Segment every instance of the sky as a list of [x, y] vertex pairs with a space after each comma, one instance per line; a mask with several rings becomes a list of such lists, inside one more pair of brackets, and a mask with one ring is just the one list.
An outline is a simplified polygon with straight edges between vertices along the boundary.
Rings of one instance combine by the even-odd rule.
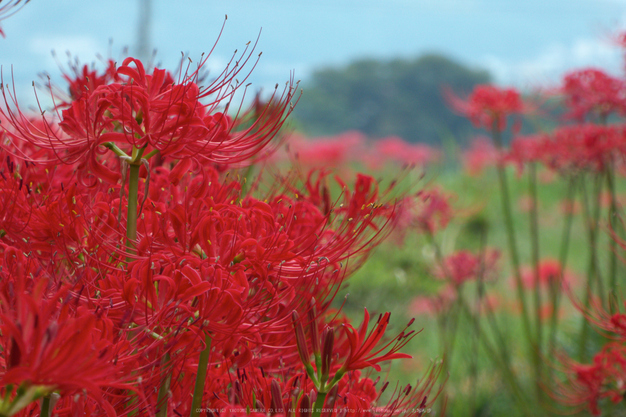
[[[207, 64], [210, 70], [219, 72], [231, 57], [235, 49], [242, 50], [248, 41], [258, 41], [255, 51], [263, 53], [249, 80], [254, 87], [268, 89], [289, 79], [291, 73], [305, 82], [315, 69], [343, 65], [360, 58], [414, 58], [425, 53], [441, 53], [470, 67], [489, 70], [498, 84], [526, 89], [554, 85], [565, 72], [578, 68], [596, 66], [616, 74], [622, 71], [622, 51], [611, 42], [616, 32], [626, 29], [626, 0], [318, 0], [314, 1], [294, 0], [180, 0], [176, 1], [152, 0], [150, 43], [157, 51], [157, 60], [164, 68], [175, 69], [183, 52], [194, 60], [215, 47]], [[12, 72], [20, 102], [32, 103], [33, 99], [31, 83], [43, 72], [49, 73], [53, 81], [62, 86], [58, 62], [65, 64], [68, 52], [85, 64], [95, 61], [98, 55], [123, 60], [123, 49], [127, 47], [131, 55], [136, 54], [142, 0], [31, 0], [26, 6], [0, 23], [6, 35], [0, 42], [0, 62], [6, 84]], [[216, 40], [224, 23], [224, 29], [217, 45]]]

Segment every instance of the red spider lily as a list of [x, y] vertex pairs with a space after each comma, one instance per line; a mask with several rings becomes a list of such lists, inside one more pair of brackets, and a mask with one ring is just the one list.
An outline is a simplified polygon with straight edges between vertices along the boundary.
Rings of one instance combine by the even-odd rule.
[[[242, 67], [226, 71], [209, 87], [197, 86], [200, 69], [209, 57], [204, 57], [194, 72], [185, 74], [176, 83], [171, 75], [164, 70], [156, 69], [148, 75], [141, 62], [132, 58], [125, 59], [114, 75], [97, 77], [91, 83], [95, 90], [81, 91], [69, 104], [59, 104], [56, 109], [58, 122], [50, 121], [42, 111], [40, 122], [35, 122], [21, 112], [11, 92], [3, 89], [6, 107], [3, 113], [10, 126], [6, 133], [15, 141], [27, 141], [37, 146], [54, 152], [56, 158], [65, 163], [81, 161], [99, 177], [115, 182], [118, 177], [109, 167], [103, 165], [102, 154], [115, 147], [117, 155], [131, 155], [133, 149], [140, 149], [148, 155], [158, 154], [175, 158], [197, 157], [207, 162], [237, 164], [249, 161], [274, 138], [291, 110], [291, 101], [296, 91], [291, 80], [280, 97], [276, 91], [262, 111], [255, 110], [253, 120], [239, 112], [234, 120], [224, 112], [215, 111], [220, 104], [228, 110], [233, 91], [227, 90]], [[77, 74], [77, 79], [70, 84], [81, 87], [83, 74]], [[207, 105], [200, 101], [206, 98], [211, 100]], [[10, 100], [16, 105], [14, 110], [9, 104]]]
[[574, 171], [591, 169], [601, 171], [611, 161], [624, 156], [626, 150], [623, 139], [623, 129], [615, 126], [603, 126], [590, 124], [575, 126], [567, 126], [559, 128], [549, 136], [545, 136], [538, 149], [539, 156], [548, 167], [567, 173]]
[[400, 138], [395, 136], [378, 139], [374, 144], [372, 159], [379, 160], [383, 160], [380, 162], [398, 162], [409, 165], [424, 166], [429, 163], [436, 161], [439, 157], [438, 151], [426, 145], [420, 144], [409, 144]]
[[572, 294], [570, 285], [564, 287], [577, 310], [581, 312], [587, 321], [593, 325], [598, 329], [603, 331], [602, 335], [608, 339], [622, 342], [626, 341], [626, 314], [620, 311], [618, 305], [612, 305], [609, 312], [606, 307], [600, 300], [595, 297], [591, 298], [589, 307], [584, 306], [581, 301]]
[[621, 79], [614, 78], [600, 70], [591, 68], [589, 69], [579, 70], [568, 74], [564, 77], [563, 84], [561, 91], [564, 96], [565, 103], [569, 110], [566, 116], [582, 122], [595, 115], [604, 121], [612, 113], [616, 113], [623, 114], [626, 109], [626, 87]]
[[[76, 308], [67, 287], [46, 295], [48, 283], [47, 279], [38, 279], [30, 295], [26, 290], [26, 280], [21, 278], [4, 285], [0, 297], [0, 327], [4, 346], [1, 363], [0, 382], [3, 387], [20, 387], [26, 390], [37, 388], [43, 396], [55, 391], [64, 396], [84, 392], [106, 409], [108, 415], [115, 415], [112, 405], [102, 397], [102, 388], [133, 389], [128, 382], [130, 369], [119, 358], [121, 345], [117, 346], [105, 337], [95, 315], [81, 307]], [[19, 388], [12, 402], [22, 402]], [[13, 394], [11, 388], [7, 388], [6, 396]], [[3, 407], [10, 405], [4, 402]]]
[[462, 159], [465, 170], [468, 174], [473, 176], [480, 175], [484, 169], [491, 166], [495, 166], [500, 162], [501, 158], [500, 154], [493, 145], [491, 139], [481, 136], [473, 138], [469, 148], [463, 151]]
[[517, 164], [519, 174], [526, 164], [543, 161], [546, 154], [546, 142], [548, 139], [547, 135], [536, 135], [534, 136], [516, 137], [512, 140], [508, 154], [505, 159]]
[[[342, 373], [352, 370], [362, 369], [368, 367], [372, 367], [379, 371], [381, 370], [379, 362], [402, 358], [413, 358], [410, 355], [397, 352], [417, 334], [413, 331], [406, 333], [403, 331], [391, 341], [386, 344], [382, 347], [373, 352], [382, 338], [389, 323], [390, 313], [386, 313], [379, 316], [375, 326], [369, 334], [367, 333], [368, 329], [370, 316], [366, 308], [363, 321], [358, 330], [354, 329], [349, 323], [343, 325], [348, 342], [347, 348], [348, 354], [341, 367], [338, 373]], [[405, 329], [412, 324], [412, 320]], [[388, 349], [386, 353], [383, 352]]]
[[[538, 267], [538, 280], [540, 286], [546, 287], [555, 285], [559, 287], [563, 284], [570, 285], [574, 279], [572, 273], [568, 271], [564, 271], [558, 260], [549, 258], [540, 260]], [[531, 289], [535, 288], [536, 274], [534, 268], [530, 266], [522, 268], [522, 284], [527, 289]], [[511, 281], [513, 286], [513, 281]]]
[[74, 65], [70, 63], [71, 74], [64, 71], [63, 77], [68, 84], [69, 96], [67, 100], [58, 104], [59, 108], [67, 107], [71, 106], [71, 102], [80, 100], [83, 96], [88, 96], [101, 86], [120, 81], [120, 76], [116, 68], [116, 63], [110, 58], [106, 63], [106, 68], [102, 74], [99, 74], [97, 70], [85, 64], [80, 70], [78, 64]]
[[456, 300], [458, 295], [457, 289], [452, 285], [446, 285], [436, 294], [432, 296], [420, 296], [413, 298], [409, 307], [410, 314], [415, 315], [423, 315], [436, 316], [449, 310]]
[[454, 286], [459, 286], [470, 280], [479, 279], [488, 279], [493, 276], [497, 268], [497, 263], [500, 257], [500, 252], [496, 250], [487, 250], [484, 255], [476, 255], [466, 250], [460, 250], [450, 255], [445, 258], [437, 271], [437, 276], [443, 279], [449, 280]]
[[501, 131], [505, 129], [507, 117], [514, 114], [519, 114], [528, 111], [521, 98], [519, 93], [513, 89], [501, 89], [492, 85], [477, 85], [467, 99], [463, 100], [450, 91], [446, 89], [445, 94], [453, 109], [470, 119], [477, 127], [481, 127], [489, 131], [495, 128]]
[[425, 233], [434, 234], [437, 230], [444, 229], [452, 218], [452, 209], [450, 205], [451, 195], [445, 193], [438, 189], [433, 189], [421, 191], [417, 194], [416, 198], [417, 213], [412, 220], [412, 223], [416, 225], [419, 230]]
[[626, 391], [626, 383], [624, 376], [626, 369], [626, 347], [616, 343], [609, 343], [604, 346], [601, 352], [595, 355], [591, 364], [580, 364], [564, 358], [565, 371], [568, 376], [567, 383], [557, 385], [555, 394], [563, 403], [581, 410], [586, 406], [593, 415], [600, 415], [601, 411], [599, 401], [607, 397], [615, 403], [621, 402]]
[[365, 138], [362, 133], [354, 131], [349, 131], [333, 137], [322, 137], [310, 139], [294, 134], [289, 137], [289, 153], [293, 154], [299, 163], [306, 168], [312, 168], [316, 169], [334, 167], [341, 167], [355, 161], [358, 156], [365, 154]]

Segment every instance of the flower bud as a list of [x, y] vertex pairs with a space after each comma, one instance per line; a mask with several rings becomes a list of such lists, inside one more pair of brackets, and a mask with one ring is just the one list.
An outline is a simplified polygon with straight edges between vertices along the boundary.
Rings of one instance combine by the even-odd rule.
[[294, 310], [292, 313], [292, 320], [296, 333], [296, 341], [298, 352], [302, 362], [305, 366], [310, 365], [310, 355], [307, 346], [304, 330], [300, 322], [300, 318], [298, 313]]
[[284, 412], [284, 409], [281, 389], [277, 381], [274, 379], [271, 383], [271, 406], [273, 410], [273, 414], [279, 414]]
[[322, 380], [327, 380], [328, 376], [330, 370], [334, 344], [334, 330], [330, 327], [328, 327], [324, 330], [323, 335], [322, 362], [321, 371], [322, 369]]
[[315, 298], [311, 299], [310, 307], [308, 311], [308, 315], [310, 328], [311, 342], [314, 355], [319, 355], [320, 353], [319, 335], [319, 331], [317, 323], [317, 315], [315, 306], [316, 304]]
[[302, 398], [300, 404], [300, 416], [303, 417], [310, 417], [311, 415], [311, 402], [309, 397], [306, 393]]

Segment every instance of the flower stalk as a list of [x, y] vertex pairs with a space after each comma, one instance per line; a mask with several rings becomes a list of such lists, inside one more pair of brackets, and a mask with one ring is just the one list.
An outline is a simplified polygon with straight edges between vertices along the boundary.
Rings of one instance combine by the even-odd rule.
[[[537, 165], [534, 161], [529, 164], [529, 191], [531, 200], [530, 221], [531, 253], [531, 260], [533, 269], [534, 281], [535, 330], [535, 342], [536, 352], [533, 356], [534, 362], [535, 380], [542, 381], [542, 361], [541, 357], [542, 353], [543, 325], [541, 314], [541, 293], [539, 263], [539, 255], [540, 251], [539, 242], [538, 211], [537, 180]], [[537, 397], [540, 401], [543, 396], [543, 392], [540, 384], [536, 384], [536, 393]]]
[[199, 415], [199, 411], [202, 404], [202, 400], [207, 372], [212, 340], [208, 332], [205, 337], [205, 348], [201, 351], [198, 364], [198, 368], [194, 390], [190, 417], [196, 417]]

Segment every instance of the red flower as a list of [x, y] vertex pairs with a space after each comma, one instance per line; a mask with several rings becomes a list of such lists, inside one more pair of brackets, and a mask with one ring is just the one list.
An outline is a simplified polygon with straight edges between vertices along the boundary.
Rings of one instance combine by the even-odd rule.
[[582, 122], [589, 116], [594, 114], [604, 119], [611, 113], [619, 113], [623, 114], [626, 109], [626, 86], [622, 80], [612, 77], [600, 70], [591, 68], [589, 69], [581, 70], [570, 73], [565, 76], [561, 90], [564, 96], [566, 106], [569, 108], [568, 117], [578, 120]]
[[547, 135], [535, 135], [533, 136], [515, 137], [511, 143], [509, 152], [505, 159], [516, 164], [518, 168], [518, 172], [520, 172], [526, 164], [536, 162], [542, 161], [546, 154], [545, 149], [546, 147]]
[[438, 277], [451, 281], [454, 285], [459, 286], [467, 281], [479, 278], [484, 279], [492, 275], [495, 271], [497, 262], [500, 256], [499, 251], [491, 250], [486, 252], [483, 260], [481, 256], [473, 254], [466, 250], [460, 250], [446, 257], [437, 272]]
[[[540, 261], [538, 266], [539, 272], [538, 277], [539, 285], [546, 287], [552, 285], [557, 285], [560, 287], [562, 280], [566, 283], [571, 283], [572, 277], [571, 273], [564, 271], [558, 260], [554, 259], [545, 259]], [[522, 282], [525, 288], [532, 289], [535, 287], [535, 269], [529, 266], [522, 269]]]
[[[207, 87], [197, 85], [201, 67], [207, 62], [205, 57], [195, 71], [181, 76], [177, 83], [166, 70], [155, 69], [148, 75], [139, 59], [127, 58], [115, 72], [110, 68], [99, 78], [85, 69], [70, 82], [72, 102], [59, 104], [53, 113], [60, 116], [59, 120], [51, 119], [42, 112], [39, 124], [22, 113], [8, 89], [2, 89], [6, 104], [4, 113], [9, 125], [6, 133], [15, 141], [26, 141], [53, 152], [56, 158], [65, 163], [81, 161], [98, 176], [114, 182], [119, 176], [103, 163], [102, 155], [112, 148], [119, 156], [135, 154], [140, 148], [145, 155], [158, 154], [178, 159], [196, 157], [208, 162], [227, 164], [239, 164], [251, 159], [275, 137], [290, 112], [295, 91], [292, 79], [286, 86], [282, 96], [276, 90], [271, 98], [261, 110], [255, 107], [248, 113], [233, 119], [224, 112], [214, 111], [221, 105], [228, 109], [236, 76], [241, 70], [241, 66], [225, 70], [219, 79]], [[16, 107], [12, 109], [8, 101], [13, 101]]]
[[389, 161], [412, 165], [423, 166], [430, 162], [436, 160], [439, 156], [436, 150], [424, 144], [410, 144], [398, 137], [394, 136], [383, 138], [375, 141], [372, 160], [375, 158], [384, 162]]
[[450, 204], [451, 196], [435, 188], [434, 189], [421, 191], [417, 194], [416, 205], [418, 207], [417, 212], [413, 220], [419, 230], [425, 233], [434, 234], [437, 230], [445, 228], [451, 219], [453, 214]]
[[601, 352], [595, 355], [591, 364], [580, 364], [567, 359], [565, 364], [568, 368], [568, 383], [557, 386], [557, 395], [564, 404], [577, 407], [579, 411], [586, 405], [593, 415], [601, 415], [599, 401], [604, 398], [608, 398], [615, 403], [622, 401], [626, 391], [626, 380], [624, 376], [626, 372], [626, 347], [616, 343], [609, 343], [604, 346]]
[[416, 315], [425, 315], [434, 316], [447, 312], [456, 300], [458, 293], [457, 289], [451, 285], [445, 285], [438, 293], [431, 296], [420, 296], [413, 298], [409, 307], [409, 313]]
[[523, 103], [519, 93], [513, 89], [503, 89], [490, 85], [477, 85], [467, 100], [463, 100], [456, 96], [450, 91], [445, 91], [446, 96], [453, 108], [461, 114], [469, 118], [477, 127], [481, 127], [490, 131], [495, 127], [501, 131], [506, 128], [506, 120], [509, 115], [526, 111], [526, 108]]
[[298, 135], [291, 135], [289, 139], [289, 151], [294, 154], [298, 161], [306, 167], [311, 167], [316, 169], [330, 167], [341, 167], [355, 161], [358, 156], [364, 153], [365, 136], [361, 133], [356, 131], [349, 131], [333, 137], [323, 137], [308, 139]]
[[106, 68], [104, 73], [100, 74], [92, 67], [85, 64], [79, 72], [78, 66], [71, 66], [72, 74], [64, 72], [63, 77], [69, 85], [68, 89], [70, 97], [65, 103], [60, 103], [58, 107], [70, 106], [72, 100], [77, 100], [84, 96], [88, 96], [99, 87], [114, 82], [120, 81], [115, 62], [110, 58], [106, 64]]
[[483, 136], [473, 138], [469, 148], [464, 151], [462, 156], [464, 168], [469, 175], [480, 175], [485, 168], [496, 165], [500, 159], [500, 154], [493, 145], [490, 139]]
[[[109, 340], [98, 322], [97, 315], [82, 307], [78, 307], [67, 287], [46, 296], [47, 279], [38, 278], [30, 295], [26, 287], [26, 277], [4, 284], [0, 295], [0, 329], [3, 351], [0, 357], [0, 386], [20, 387], [26, 390], [37, 388], [42, 396], [58, 390], [62, 396], [84, 392], [111, 412], [113, 407], [103, 400], [101, 390], [106, 387], [132, 389], [131, 385], [122, 381], [131, 378], [128, 374], [131, 370], [118, 361], [119, 348]], [[20, 399], [19, 389], [15, 401]], [[2, 280], [10, 279], [3, 275]]]
[[624, 129], [613, 126], [604, 126], [592, 124], [565, 126], [556, 130], [548, 137], [544, 137], [541, 147], [541, 157], [545, 164], [551, 168], [561, 171], [565, 171], [585, 169], [602, 170], [610, 160], [625, 156], [626, 148], [623, 138]]
[[[377, 371], [381, 370], [379, 362], [402, 358], [413, 358], [410, 355], [397, 352], [415, 336], [415, 332], [411, 331], [405, 334], [403, 331], [391, 341], [375, 351], [374, 350], [382, 338], [389, 323], [390, 316], [389, 312], [379, 316], [375, 326], [369, 334], [367, 334], [370, 316], [366, 308], [363, 321], [358, 330], [354, 329], [350, 324], [342, 324], [348, 339], [348, 346], [349, 350], [348, 355], [341, 368], [340, 373], [370, 367], [374, 367]], [[405, 329], [409, 327], [413, 321], [411, 321]], [[383, 353], [386, 349], [387, 353]]]

